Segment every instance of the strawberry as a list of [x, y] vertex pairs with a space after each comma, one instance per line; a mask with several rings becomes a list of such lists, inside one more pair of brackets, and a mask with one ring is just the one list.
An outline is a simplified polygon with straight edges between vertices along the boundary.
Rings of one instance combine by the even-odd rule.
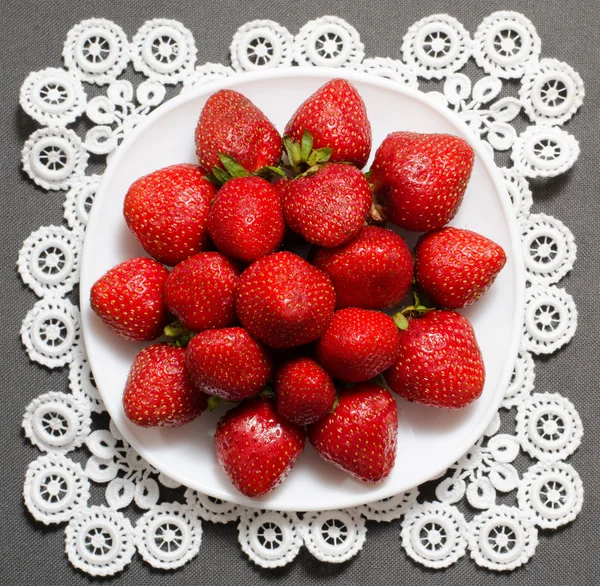
[[371, 170], [370, 180], [374, 187], [375, 194], [389, 221], [405, 229], [415, 231], [430, 231], [444, 226], [455, 216], [462, 201], [473, 168], [474, 153], [469, 144], [460, 137], [444, 134], [422, 134], [411, 132], [395, 132], [388, 135], [377, 150]]
[[338, 406], [327, 416], [311, 426], [308, 433], [309, 439], [321, 457], [362, 481], [373, 483], [379, 482], [389, 475], [395, 461], [397, 442], [398, 419], [396, 402], [388, 391], [374, 384], [364, 383], [340, 393]]
[[206, 249], [208, 242], [208, 233], [207, 228], [210, 205], [216, 193], [216, 187], [204, 178], [204, 171], [200, 166], [188, 164], [179, 164], [158, 170], [135, 181], [129, 189], [125, 197], [123, 211], [127, 225], [141, 244], [148, 254], [165, 264], [173, 266], [192, 255]]
[[300, 428], [284, 420], [276, 411], [272, 400], [264, 398], [246, 400], [225, 414], [218, 424], [215, 435], [215, 446], [217, 459], [227, 475], [238, 490], [248, 497], [256, 497], [268, 493], [280, 484], [288, 475], [297, 459], [303, 451], [305, 442], [305, 432]]
[[136, 356], [130, 370], [123, 397], [123, 406], [126, 416], [135, 424], [145, 427], [177, 427], [189, 422], [199, 416], [207, 408], [207, 396], [194, 388], [188, 378], [185, 368], [185, 349], [163, 343], [147, 346]]
[[294, 253], [283, 251], [268, 255], [256, 261], [242, 273], [236, 293], [236, 310], [241, 323], [252, 335], [266, 344], [275, 348], [284, 348], [309, 343], [320, 337], [326, 330], [332, 318], [335, 304], [335, 292], [327, 276], [322, 272]]
[[394, 320], [388, 315], [376, 311], [357, 308], [340, 309], [335, 313], [328, 329], [317, 342], [315, 348], [317, 360], [332, 377], [349, 382], [364, 382], [376, 376], [388, 368], [398, 359], [400, 335]]
[[231, 156], [249, 172], [253, 173], [263, 167], [277, 165], [281, 157], [282, 144], [281, 137], [273, 125], [262, 112], [248, 98], [233, 90], [223, 89], [209, 97], [200, 115], [195, 134], [196, 152], [201, 165], [209, 170], [215, 167], [223, 167], [218, 155], [220, 153]]
[[332, 148], [330, 162], [349, 162], [361, 168], [367, 163], [371, 148], [371, 129], [364, 102], [353, 85], [343, 79], [334, 79], [328, 82], [308, 98], [295, 112], [285, 128], [285, 134], [290, 136], [295, 142], [300, 142], [306, 130], [312, 135], [315, 148]]
[[174, 267], [167, 279], [164, 289], [164, 300], [168, 310], [177, 317], [184, 327], [192, 331], [226, 327], [232, 325], [235, 319], [234, 306], [234, 296], [239, 277], [239, 271], [225, 256], [217, 252], [204, 252], [193, 256]]
[[208, 231], [213, 242], [220, 251], [232, 258], [249, 263], [275, 250], [283, 239], [285, 227], [280, 196], [276, 188], [263, 178], [251, 176], [230, 179], [219, 190], [209, 214]]
[[196, 335], [189, 342], [186, 353], [186, 366], [190, 379], [196, 388], [208, 394], [217, 396], [229, 401], [238, 401], [256, 394], [263, 388], [271, 373], [271, 359], [264, 347], [250, 336], [243, 328], [233, 327], [223, 329], [207, 330]]
[[276, 402], [277, 412], [287, 420], [298, 425], [309, 425], [326, 415], [333, 407], [336, 396], [335, 388], [333, 382], [327, 373], [317, 362], [307, 357], [298, 357], [285, 363], [278, 369], [275, 379]]
[[481, 353], [472, 326], [465, 317], [453, 311], [443, 311], [435, 310], [427, 313], [420, 317], [408, 317], [408, 328], [400, 333], [400, 352], [398, 361], [384, 374], [391, 390], [409, 401], [427, 404], [439, 407], [458, 408], [464, 407], [479, 397], [483, 389], [485, 377], [485, 371]]
[[336, 248], [318, 250], [313, 258], [314, 265], [326, 273], [333, 283], [336, 293], [336, 304], [337, 308], [358, 307], [371, 309], [391, 307], [399, 304], [407, 294], [413, 278], [413, 259], [409, 248], [400, 236], [388, 229], [372, 226], [365, 226], [353, 240]]
[[428, 295], [434, 305], [451, 309], [458, 309], [474, 303], [487, 291], [506, 262], [505, 251], [497, 244], [483, 236], [472, 231], [450, 227], [447, 227], [421, 236], [415, 249], [415, 273], [417, 283]]
[[286, 224], [308, 241], [319, 246], [334, 247], [341, 245], [356, 236], [364, 224], [372, 203], [372, 197], [368, 179], [354, 166], [342, 164], [326, 164], [316, 171], [296, 178], [288, 185], [283, 194], [283, 207]]
[[150, 341], [159, 336], [167, 321], [167, 313], [163, 298], [163, 288], [169, 273], [161, 264], [149, 258], [140, 257], [127, 260], [112, 268], [93, 284], [90, 294], [90, 303], [93, 310], [110, 329], [123, 338], [132, 341]]

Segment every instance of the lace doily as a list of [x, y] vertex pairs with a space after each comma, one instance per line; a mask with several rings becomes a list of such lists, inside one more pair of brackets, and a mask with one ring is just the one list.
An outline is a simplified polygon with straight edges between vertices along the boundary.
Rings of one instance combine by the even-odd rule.
[[[31, 360], [50, 368], [68, 368], [70, 394], [47, 390], [27, 406], [23, 426], [26, 437], [44, 453], [27, 467], [23, 500], [34, 518], [45, 524], [65, 523], [66, 556], [75, 567], [95, 576], [109, 576], [124, 569], [137, 551], [145, 562], [159, 569], [176, 569], [201, 553], [202, 523], [237, 523], [240, 547], [252, 561], [266, 569], [289, 564], [303, 547], [321, 562], [341, 563], [359, 554], [371, 522], [391, 523], [408, 557], [429, 568], [446, 568], [468, 553], [476, 564], [494, 570], [511, 570], [527, 562], [538, 546], [538, 529], [554, 529], [572, 521], [580, 510], [584, 493], [579, 475], [566, 460], [578, 448], [584, 430], [574, 404], [558, 394], [534, 393], [535, 356], [555, 352], [574, 336], [578, 315], [572, 297], [556, 284], [572, 269], [577, 250], [571, 231], [559, 220], [530, 210], [533, 201], [528, 179], [562, 174], [572, 166], [579, 155], [578, 141], [561, 126], [577, 112], [584, 95], [583, 81], [570, 66], [555, 59], [541, 58], [541, 41], [532, 23], [517, 12], [495, 12], [484, 19], [473, 35], [449, 15], [432, 15], [412, 25], [404, 37], [399, 58], [366, 57], [358, 31], [339, 17], [327, 16], [309, 21], [294, 35], [274, 21], [258, 20], [240, 26], [230, 45], [231, 67], [212, 63], [198, 64], [193, 34], [181, 23], [160, 18], [145, 22], [130, 41], [118, 25], [105, 19], [88, 19], [71, 28], [63, 47], [64, 69], [46, 68], [28, 75], [19, 95], [23, 109], [42, 126], [26, 140], [22, 153], [23, 170], [45, 191], [64, 190], [64, 226], [43, 226], [26, 238], [16, 263], [24, 283], [40, 298], [24, 318], [20, 336]], [[521, 347], [501, 408], [483, 437], [437, 481], [434, 501], [426, 501], [417, 489], [353, 509], [301, 514], [249, 509], [182, 488], [140, 458], [110, 422], [108, 430], [92, 422], [91, 414], [105, 411], [81, 344], [78, 309], [65, 297], [78, 282], [80, 252], [88, 215], [100, 177], [86, 174], [89, 154], [112, 156], [122, 139], [144, 116], [165, 99], [167, 85], [178, 85], [182, 91], [238, 72], [291, 66], [355, 68], [416, 89], [421, 78], [439, 82], [429, 95], [457, 113], [467, 123], [490, 152], [509, 151], [512, 166], [501, 169], [521, 229], [528, 290]], [[131, 82], [119, 78], [129, 64], [146, 78], [135, 89]], [[482, 71], [476, 80], [458, 71], [472, 58]], [[90, 483], [104, 487], [104, 503], [90, 503]], [[86, 116], [89, 129], [81, 136], [67, 126]], [[518, 97], [502, 94], [509, 84], [504, 80], [519, 80]], [[513, 434], [499, 432], [501, 419], [517, 421]], [[105, 87], [101, 94], [89, 99], [86, 91], [90, 83]], [[515, 463], [520, 452], [534, 460], [519, 469]], [[528, 119], [528, 126], [519, 134], [510, 122]], [[68, 456], [74, 449], [85, 456], [82, 466]], [[145, 511], [134, 523], [127, 515], [133, 509]]]

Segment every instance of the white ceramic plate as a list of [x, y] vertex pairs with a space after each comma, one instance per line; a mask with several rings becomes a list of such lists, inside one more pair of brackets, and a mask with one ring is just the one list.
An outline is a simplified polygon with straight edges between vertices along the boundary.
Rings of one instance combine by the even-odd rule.
[[[105, 172], [90, 217], [83, 254], [80, 289], [84, 339], [95, 380], [110, 415], [125, 438], [154, 467], [183, 484], [220, 499], [268, 509], [307, 511], [355, 506], [398, 494], [437, 476], [463, 455], [485, 431], [500, 403], [502, 392], [509, 382], [521, 332], [524, 291], [524, 272], [517, 227], [502, 179], [489, 154], [475, 141], [466, 125], [449, 111], [437, 105], [421, 92], [404, 89], [391, 82], [350, 71], [296, 68], [238, 75], [176, 97], [157, 109], [126, 138]], [[286, 481], [272, 493], [260, 499], [249, 499], [238, 493], [217, 464], [213, 446], [214, 428], [225, 408], [204, 414], [195, 421], [178, 429], [147, 430], [136, 426], [126, 419], [120, 401], [130, 365], [142, 345], [124, 342], [107, 330], [89, 308], [89, 288], [105, 271], [127, 258], [146, 255], [128, 230], [122, 215], [123, 198], [130, 184], [139, 177], [164, 166], [184, 162], [195, 162], [194, 130], [200, 112], [208, 96], [222, 87], [233, 88], [247, 96], [266, 113], [280, 131], [301, 102], [330, 78], [344, 76], [355, 84], [366, 104], [373, 131], [373, 152], [390, 131], [448, 132], [466, 138], [476, 150], [475, 164], [464, 202], [452, 225], [477, 231], [501, 244], [507, 253], [508, 263], [488, 293], [474, 306], [464, 312], [473, 323], [487, 369], [486, 386], [480, 399], [466, 409], [454, 412], [422, 406], [398, 400], [399, 420], [398, 452], [395, 467], [386, 481], [374, 486], [361, 483], [321, 460], [309, 444]]]

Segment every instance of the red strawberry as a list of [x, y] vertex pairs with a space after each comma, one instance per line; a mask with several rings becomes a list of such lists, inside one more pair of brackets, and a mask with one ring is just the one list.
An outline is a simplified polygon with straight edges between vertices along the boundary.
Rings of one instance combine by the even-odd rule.
[[308, 241], [319, 246], [330, 247], [339, 246], [357, 235], [364, 224], [372, 203], [372, 197], [369, 183], [363, 173], [351, 165], [337, 164], [326, 164], [314, 173], [298, 177], [291, 182], [285, 190], [283, 196], [283, 207], [285, 219], [290, 228], [300, 234]]
[[215, 395], [229, 401], [238, 401], [256, 394], [263, 388], [271, 373], [271, 359], [264, 347], [250, 336], [244, 329], [237, 327], [204, 331], [194, 336], [187, 346], [186, 365], [189, 377], [196, 388], [208, 394]]
[[223, 89], [209, 97], [200, 115], [195, 135], [197, 156], [202, 166], [209, 170], [214, 166], [223, 167], [217, 153], [221, 153], [231, 156], [247, 170], [252, 173], [265, 166], [277, 165], [281, 157], [282, 144], [281, 137], [273, 125], [262, 112], [248, 98], [233, 90]]
[[215, 444], [217, 459], [232, 482], [238, 490], [248, 497], [262, 496], [277, 487], [287, 476], [304, 448], [305, 440], [305, 432], [300, 428], [286, 421], [277, 413], [271, 400], [262, 398], [245, 401], [225, 414], [218, 424], [215, 435]]
[[256, 261], [242, 273], [236, 293], [236, 310], [241, 323], [255, 337], [272, 347], [283, 348], [309, 343], [320, 337], [328, 327], [332, 317], [335, 304], [335, 295], [333, 287], [327, 276], [299, 256], [290, 252], [285, 251], [268, 255]]
[[232, 325], [235, 319], [234, 306], [234, 293], [239, 280], [237, 268], [223, 255], [217, 252], [204, 252], [193, 256], [175, 266], [169, 275], [164, 288], [164, 300], [167, 307], [185, 327], [192, 331], [226, 327]]
[[335, 388], [332, 380], [323, 368], [315, 361], [306, 357], [299, 357], [285, 363], [278, 369], [275, 381], [276, 400], [277, 412], [287, 420], [298, 425], [309, 425], [325, 416], [333, 407], [336, 396]]
[[276, 188], [264, 179], [254, 176], [229, 179], [219, 191], [210, 212], [208, 228], [211, 239], [219, 250], [231, 258], [246, 262], [251, 262], [275, 250], [283, 239], [285, 227], [280, 196]]
[[407, 294], [413, 278], [413, 259], [409, 247], [399, 235], [387, 229], [371, 226], [365, 226], [356, 238], [341, 246], [331, 249], [319, 249], [313, 259], [314, 265], [325, 272], [330, 278], [336, 291], [336, 306], [340, 308], [347, 307], [358, 307], [374, 309], [398, 305]]
[[428, 231], [442, 227], [454, 217], [461, 203], [470, 177], [474, 159], [473, 149], [460, 137], [444, 134], [422, 134], [411, 132], [395, 132], [388, 135], [377, 150], [371, 171], [371, 179], [378, 201], [382, 206], [389, 221], [408, 230], [419, 231]]
[[434, 305], [451, 309], [458, 309], [474, 303], [487, 291], [506, 262], [506, 256], [503, 249], [497, 244], [483, 236], [472, 231], [449, 227], [422, 235], [415, 249], [415, 274], [417, 283], [428, 295]]
[[148, 254], [165, 264], [172, 266], [194, 254], [206, 249], [208, 242], [208, 234], [207, 227], [210, 204], [216, 193], [216, 187], [204, 178], [205, 173], [200, 166], [188, 164], [179, 164], [158, 170], [135, 181], [129, 189], [125, 197], [123, 211], [126, 223]]
[[316, 358], [332, 377], [349, 382], [363, 382], [371, 379], [388, 368], [398, 359], [400, 335], [394, 320], [384, 313], [357, 308], [349, 308], [336, 311], [328, 329], [316, 344]]
[[194, 388], [188, 378], [185, 369], [185, 349], [162, 343], [146, 347], [136, 356], [130, 370], [123, 397], [123, 405], [126, 415], [133, 423], [145, 427], [175, 427], [185, 424], [199, 416], [207, 408], [207, 396]]
[[465, 317], [453, 311], [432, 311], [417, 318], [408, 317], [408, 328], [400, 333], [400, 353], [397, 362], [385, 373], [385, 377], [392, 391], [408, 400], [440, 407], [459, 408], [466, 406], [480, 396], [484, 386], [485, 372], [483, 360], [472, 326]]
[[166, 268], [152, 259], [140, 257], [127, 260], [112, 268], [93, 284], [90, 294], [90, 303], [93, 310], [110, 329], [120, 336], [131, 341], [150, 341], [159, 336], [167, 322], [167, 312], [163, 300], [163, 288], [169, 273]]
[[339, 403], [332, 413], [311, 426], [309, 430], [309, 439], [321, 457], [349, 473], [357, 479], [373, 483], [381, 481], [388, 476], [394, 464], [396, 455], [398, 422], [396, 402], [388, 391], [374, 384], [364, 383], [340, 393]]
[[369, 157], [371, 146], [371, 129], [364, 103], [354, 86], [344, 79], [333, 79], [324, 85], [307, 99], [292, 116], [285, 129], [285, 134], [290, 136], [295, 142], [301, 142], [304, 131], [309, 131], [313, 138], [313, 145], [315, 149], [327, 147], [332, 148], [331, 162], [349, 162], [362, 169]]

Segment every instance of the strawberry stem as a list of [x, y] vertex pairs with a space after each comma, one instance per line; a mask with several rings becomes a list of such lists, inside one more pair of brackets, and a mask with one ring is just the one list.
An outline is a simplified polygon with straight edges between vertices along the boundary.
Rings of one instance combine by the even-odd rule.
[[415, 317], [429, 312], [435, 309], [435, 307], [427, 307], [422, 304], [415, 290], [413, 290], [413, 294], [414, 300], [413, 305], [408, 306], [392, 316], [394, 321], [400, 330], [407, 330], [409, 323], [407, 317], [410, 316]]
[[210, 395], [208, 398], [207, 403], [209, 411], [213, 411], [225, 400], [220, 397], [214, 395]]
[[257, 397], [264, 398], [273, 398], [275, 395], [275, 393], [271, 386], [267, 385], [265, 385], [263, 389], [257, 394]]

